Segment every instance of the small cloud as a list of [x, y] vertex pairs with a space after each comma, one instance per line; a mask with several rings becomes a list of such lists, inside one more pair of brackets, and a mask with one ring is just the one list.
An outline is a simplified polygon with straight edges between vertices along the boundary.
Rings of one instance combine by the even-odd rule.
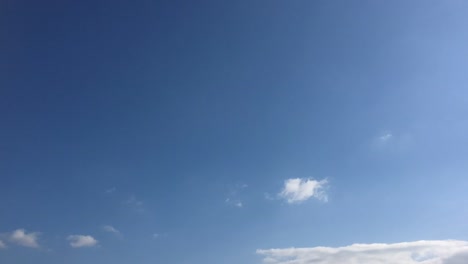
[[5, 249], [6, 248], [6, 244], [1, 240], [0, 241], [0, 249]]
[[107, 232], [112, 233], [116, 235], [120, 235], [119, 236], [121, 235], [121, 232], [113, 227], [114, 226], [106, 225], [104, 227], [103, 225], [103, 230]]
[[70, 246], [73, 248], [89, 247], [93, 247], [97, 245], [98, 243], [98, 241], [94, 238], [92, 236], [86, 235], [71, 235], [67, 237], [67, 240], [70, 241]]
[[111, 187], [113, 188], [110, 188], [106, 190], [105, 189], [105, 194], [111, 194], [117, 191], [116, 187]]
[[393, 133], [387, 131], [379, 134], [372, 139], [372, 147], [377, 149], [381, 149], [385, 147], [391, 143], [396, 140], [396, 139]]
[[267, 201], [268, 200], [272, 201], [278, 199], [276, 198], [272, 195], [269, 193], [264, 193], [264, 197]]
[[28, 233], [23, 229], [18, 229], [14, 231], [13, 232], [10, 237], [10, 241], [16, 244], [21, 246], [35, 248], [39, 248], [38, 240], [39, 238], [40, 233], [36, 232]]
[[150, 236], [154, 239], [162, 239], [168, 237], [168, 234], [166, 233], [154, 233]]
[[279, 194], [279, 197], [285, 199], [289, 203], [299, 203], [307, 200], [312, 197], [325, 202], [329, 200], [325, 191], [328, 183], [327, 178], [320, 181], [315, 180], [311, 179], [295, 178], [293, 179], [289, 179], [284, 182], [284, 186], [282, 190]]
[[243, 204], [239, 199], [235, 198], [227, 198], [226, 197], [225, 202], [227, 205], [236, 207], [241, 208], [243, 207]]
[[403, 151], [407, 150], [412, 147], [415, 139], [410, 133], [404, 133], [400, 131], [399, 133], [386, 132], [379, 134], [372, 139], [370, 147], [376, 150], [380, 151], [384, 150], [399, 151]]
[[236, 184], [238, 185], [231, 186], [228, 194], [226, 200], [225, 198], [225, 203], [231, 206], [241, 208], [243, 207], [243, 203], [241, 198], [244, 191], [248, 186], [247, 184]]
[[393, 263], [416, 264], [457, 264], [466, 263], [468, 252], [468, 242], [464, 241], [446, 240], [440, 241], [427, 241], [405, 242], [390, 244], [355, 244], [343, 247], [324, 247], [302, 248], [291, 248], [277, 249], [257, 250], [257, 254], [264, 256], [263, 262], [274, 264], [289, 264], [293, 263], [302, 264], [327, 264], [360, 263], [385, 264]]
[[386, 142], [392, 139], [393, 135], [392, 134], [388, 132], [389, 133], [382, 134], [384, 135], [379, 136], [379, 140], [382, 142]]
[[129, 207], [134, 209], [135, 211], [140, 212], [140, 213], [145, 211], [142, 201], [136, 199], [136, 197], [132, 195], [132, 196], [129, 197], [129, 199], [125, 200], [124, 203], [126, 205]]

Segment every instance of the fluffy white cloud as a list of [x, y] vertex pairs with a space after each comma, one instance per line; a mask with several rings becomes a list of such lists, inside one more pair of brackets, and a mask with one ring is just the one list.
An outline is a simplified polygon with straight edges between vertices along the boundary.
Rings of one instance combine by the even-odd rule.
[[2, 249], [6, 248], [6, 247], [5, 243], [1, 240], [0, 241], [0, 249]]
[[103, 226], [103, 230], [107, 232], [117, 234], [115, 235], [120, 235], [121, 233], [120, 231], [116, 229], [112, 226], [108, 225], [104, 225], [106, 226]]
[[72, 235], [68, 236], [67, 240], [70, 241], [70, 246], [74, 248], [87, 247], [92, 247], [97, 245], [98, 241], [91, 236], [87, 235]]
[[263, 263], [278, 264], [382, 264], [457, 264], [468, 263], [468, 241], [445, 240], [440, 241], [425, 241], [407, 242], [391, 244], [354, 244], [349, 246], [333, 248], [329, 247], [299, 248], [257, 250], [257, 253], [264, 256]]
[[280, 197], [284, 199], [289, 203], [299, 203], [307, 200], [312, 197], [322, 201], [327, 202], [328, 198], [325, 189], [328, 183], [327, 178], [320, 181], [309, 179], [296, 178], [294, 179], [289, 179], [284, 182], [284, 186], [282, 190], [279, 194]]
[[14, 231], [13, 231], [10, 236], [10, 241], [18, 245], [26, 247], [37, 248], [39, 247], [38, 241], [40, 233], [36, 232], [28, 233], [23, 229], [18, 229]]

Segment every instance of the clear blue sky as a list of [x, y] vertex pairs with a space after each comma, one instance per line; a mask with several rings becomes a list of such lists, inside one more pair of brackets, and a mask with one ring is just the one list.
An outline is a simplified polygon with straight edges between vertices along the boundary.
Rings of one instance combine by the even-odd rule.
[[393, 243], [421, 240], [468, 240], [468, 48], [468, 2], [459, 0], [439, 1], [152, 1], [0, 1], [0, 263], [73, 264], [92, 263], [261, 264], [258, 249], [325, 246], [335, 247], [358, 243]]

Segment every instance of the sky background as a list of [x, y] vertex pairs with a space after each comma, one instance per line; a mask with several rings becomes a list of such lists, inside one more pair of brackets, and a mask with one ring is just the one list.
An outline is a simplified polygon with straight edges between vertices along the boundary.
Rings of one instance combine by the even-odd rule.
[[336, 247], [359, 243], [395, 243], [420, 240], [468, 240], [468, 52], [468, 1], [398, 1], [172, 1], [46, 1], [0, 0], [0, 262], [22, 264], [97, 263], [256, 264], [263, 262], [258, 249], [325, 246]]

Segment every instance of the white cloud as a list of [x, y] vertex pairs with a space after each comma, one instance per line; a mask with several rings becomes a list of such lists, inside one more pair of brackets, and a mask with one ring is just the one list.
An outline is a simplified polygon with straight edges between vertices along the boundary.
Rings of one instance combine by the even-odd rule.
[[87, 247], [92, 247], [97, 245], [98, 243], [98, 241], [94, 238], [92, 236], [86, 235], [72, 235], [68, 236], [67, 240], [70, 241], [70, 246], [74, 248]]
[[2, 249], [6, 248], [6, 247], [5, 243], [1, 240], [0, 241], [0, 249]]
[[468, 241], [444, 240], [442, 241], [427, 241], [407, 242], [391, 244], [354, 244], [349, 246], [333, 248], [329, 247], [299, 248], [257, 250], [257, 254], [262, 254], [264, 263], [277, 264], [382, 264], [455, 264], [468, 263]]
[[309, 179], [296, 178], [294, 179], [289, 179], [284, 182], [284, 186], [282, 190], [279, 194], [280, 197], [284, 199], [289, 203], [299, 203], [307, 200], [312, 197], [322, 201], [327, 202], [328, 198], [325, 189], [328, 184], [327, 178], [320, 181]]
[[13, 231], [11, 235], [10, 236], [10, 241], [18, 245], [26, 247], [37, 248], [39, 247], [38, 241], [40, 233], [36, 232], [28, 233], [23, 229], [18, 229], [14, 231]]
[[103, 225], [103, 230], [107, 232], [112, 233], [117, 235], [121, 235], [121, 232], [113, 227], [114, 226], [106, 225], [104, 227]]

